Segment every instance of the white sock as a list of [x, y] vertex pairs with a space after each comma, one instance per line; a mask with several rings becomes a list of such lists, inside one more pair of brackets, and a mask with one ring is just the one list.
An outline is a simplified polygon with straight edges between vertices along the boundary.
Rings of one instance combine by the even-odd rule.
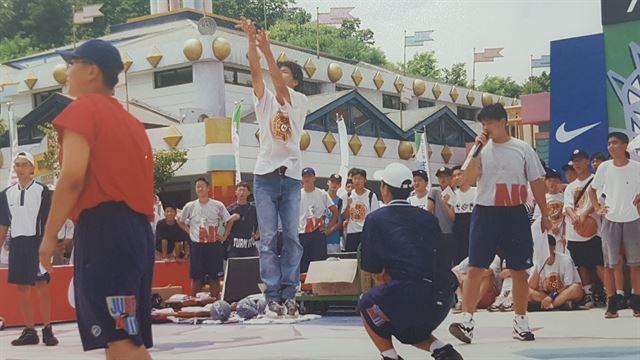
[[616, 290], [616, 294], [619, 295], [624, 296], [625, 294], [623, 290]]
[[393, 359], [398, 359], [398, 355], [395, 349], [393, 348], [390, 349], [380, 353], [384, 357], [385, 357]]
[[515, 315], [514, 319], [515, 319], [516, 324], [522, 329], [525, 330], [529, 330], [528, 318], [527, 315]]
[[466, 312], [465, 311], [462, 315], [463, 322], [468, 323], [472, 323], [473, 321], [473, 314]]
[[434, 351], [443, 347], [447, 345], [446, 344], [437, 339], [430, 345], [429, 351], [431, 352], [435, 352]]
[[587, 286], [583, 286], [583, 287], [585, 294], [592, 294], [592, 293], [591, 289], [592, 285], [585, 285]]

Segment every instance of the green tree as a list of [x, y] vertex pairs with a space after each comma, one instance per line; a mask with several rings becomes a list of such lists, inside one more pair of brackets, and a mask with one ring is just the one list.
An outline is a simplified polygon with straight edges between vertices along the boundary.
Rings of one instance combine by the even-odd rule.
[[49, 48], [62, 45], [65, 41], [65, 35], [69, 33], [71, 20], [71, 5], [68, 0], [0, 0], [0, 42], [17, 37], [27, 37], [31, 40], [31, 44], [37, 48]]
[[545, 71], [543, 71], [540, 76], [533, 76], [528, 79], [522, 86], [523, 88], [523, 92], [529, 94], [529, 93], [550, 92], [551, 88], [551, 79], [549, 74]]
[[166, 150], [159, 150], [154, 152], [154, 190], [156, 194], [160, 193], [168, 182], [174, 177], [176, 173], [187, 161], [187, 151], [173, 148]]
[[0, 40], [0, 63], [27, 55], [35, 53], [41, 50], [38, 46], [34, 44], [30, 38], [19, 35], [14, 36], [16, 37], [10, 38], [5, 38]]
[[516, 97], [520, 96], [523, 92], [523, 87], [514, 81], [511, 77], [491, 76], [486, 76], [479, 90], [486, 92], [494, 94], [499, 95], [510, 97]]
[[467, 87], [467, 78], [466, 63], [456, 63], [451, 66], [451, 68], [445, 68], [441, 69], [442, 73], [442, 81], [445, 83], [458, 86]]
[[213, 13], [236, 19], [238, 19], [243, 16], [254, 21], [258, 27], [264, 27], [265, 13], [266, 15], [266, 22], [269, 29], [278, 21], [283, 20], [298, 24], [303, 24], [311, 21], [311, 15], [302, 8], [293, 7], [295, 0], [213, 0]]
[[44, 152], [43, 164], [45, 168], [52, 170], [54, 178], [58, 177], [60, 172], [59, 155], [59, 149], [58, 134], [51, 123], [41, 126], [39, 126], [40, 130], [44, 133], [47, 140], [47, 149], [45, 153]]
[[[406, 68], [406, 72], [407, 74], [425, 77], [431, 80], [437, 81], [441, 81], [441, 71], [438, 67], [438, 62], [434, 51], [426, 51], [428, 52], [416, 53], [411, 60], [407, 61]], [[404, 70], [402, 62], [398, 66], [400, 71]]]
[[[128, 19], [150, 14], [149, 0], [71, 0], [70, 3], [79, 9], [81, 6], [98, 3], [102, 3], [101, 11], [105, 16], [94, 18], [94, 23], [79, 25], [76, 29], [78, 39], [93, 38], [100, 37], [110, 32], [110, 25], [125, 23]], [[71, 23], [72, 18], [68, 19]]]
[[[312, 23], [298, 24], [287, 21], [278, 21], [274, 26], [270, 28], [270, 35], [272, 40], [278, 41], [306, 48], [312, 50], [316, 50], [316, 42], [319, 41], [320, 52], [326, 53], [345, 58], [362, 61], [376, 65], [383, 65], [387, 64], [386, 55], [379, 49], [374, 47], [372, 43], [373, 33], [368, 29], [360, 29], [360, 22], [359, 21], [346, 21], [340, 28]], [[316, 37], [316, 31], [320, 36]]]

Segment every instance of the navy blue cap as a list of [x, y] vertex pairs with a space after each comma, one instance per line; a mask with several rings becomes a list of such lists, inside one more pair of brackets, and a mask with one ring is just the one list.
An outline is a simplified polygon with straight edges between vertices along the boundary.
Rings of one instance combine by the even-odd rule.
[[124, 68], [120, 54], [116, 47], [110, 43], [99, 39], [93, 39], [87, 41], [72, 51], [57, 51], [56, 53], [62, 57], [68, 64], [74, 59], [85, 59], [97, 65], [102, 71], [105, 78], [117, 78], [118, 75]]
[[556, 179], [560, 180], [562, 179], [562, 175], [556, 170], [551, 168], [547, 168], [546, 170], [545, 179]]
[[577, 149], [572, 152], [570, 159], [573, 160], [578, 159], [576, 158], [581, 158], [589, 160], [590, 159], [589, 154], [585, 151], [581, 149]]
[[419, 169], [414, 171], [413, 170], [412, 174], [414, 177], [418, 176], [423, 178], [424, 180], [428, 182], [428, 175], [426, 171], [421, 169]]
[[341, 175], [337, 174], [331, 174], [329, 178], [330, 181], [335, 181], [340, 183], [342, 182], [342, 178]]
[[314, 169], [310, 167], [305, 167], [302, 171], [302, 176], [311, 175], [315, 176], [316, 174]]

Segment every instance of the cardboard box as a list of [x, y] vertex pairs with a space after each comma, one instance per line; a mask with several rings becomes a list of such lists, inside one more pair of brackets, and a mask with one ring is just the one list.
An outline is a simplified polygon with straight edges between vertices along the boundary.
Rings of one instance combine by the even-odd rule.
[[311, 262], [305, 282], [312, 285], [312, 293], [315, 295], [359, 295], [370, 287], [370, 281], [367, 287], [366, 275], [363, 276], [359, 268], [357, 259], [341, 259], [339, 260], [332, 260]]
[[162, 287], [153, 287], [152, 290], [152, 294], [158, 294], [162, 299], [164, 304], [172, 295], [177, 294], [182, 294], [183, 292], [182, 287], [180, 286], [174, 286], [168, 285], [170, 286]]

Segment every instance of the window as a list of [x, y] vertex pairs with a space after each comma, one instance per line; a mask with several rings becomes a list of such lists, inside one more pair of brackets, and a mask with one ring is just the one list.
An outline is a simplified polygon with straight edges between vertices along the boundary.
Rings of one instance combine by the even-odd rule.
[[225, 83], [231, 84], [248, 87], [252, 87], [251, 75], [249, 70], [239, 69], [235, 68], [225, 67], [224, 70], [224, 79]]
[[53, 90], [36, 93], [33, 94], [33, 107], [35, 108], [37, 107], [46, 101], [49, 97], [57, 92], [61, 92], [62, 88], [58, 88]]
[[402, 106], [402, 110], [406, 110], [406, 104], [402, 103], [400, 99], [400, 96], [393, 95], [383, 94], [383, 108], [393, 109], [400, 110]]
[[419, 100], [418, 103], [418, 108], [424, 108], [433, 107], [437, 104], [436, 103], [435, 101], [425, 100]]
[[319, 94], [321, 93], [320, 84], [319, 82], [303, 81], [303, 93], [308, 96], [311, 95]]
[[457, 109], [457, 114], [459, 118], [465, 120], [476, 121], [477, 119], [476, 118], [478, 110], [477, 109], [458, 106]]
[[465, 142], [469, 142], [473, 141], [471, 137], [467, 135], [461, 127], [448, 117], [443, 117], [426, 126], [427, 139], [430, 144], [446, 145], [460, 147], [465, 147]]
[[170, 70], [158, 71], [154, 73], [154, 88], [161, 88], [185, 84], [193, 82], [193, 77], [192, 66], [180, 68]]

